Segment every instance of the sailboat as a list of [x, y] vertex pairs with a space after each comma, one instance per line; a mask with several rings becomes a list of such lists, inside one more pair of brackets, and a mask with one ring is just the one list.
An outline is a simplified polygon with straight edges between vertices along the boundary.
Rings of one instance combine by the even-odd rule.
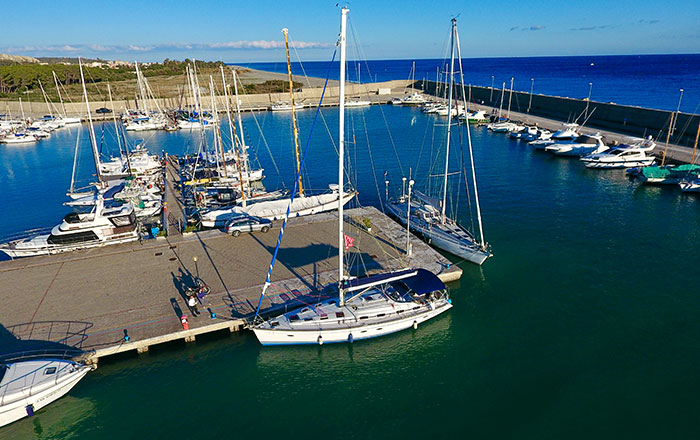
[[[479, 228], [481, 240], [477, 240], [474, 235], [458, 223], [446, 215], [447, 197], [447, 186], [449, 171], [449, 164], [451, 129], [452, 123], [447, 123], [446, 128], [446, 149], [442, 200], [437, 200], [417, 191], [414, 199], [403, 194], [401, 198], [387, 203], [388, 212], [406, 226], [407, 222], [411, 230], [415, 233], [422, 236], [434, 246], [458, 256], [476, 264], [481, 265], [491, 254], [484, 238], [472, 150], [469, 126], [465, 125], [471, 160], [472, 180]], [[455, 21], [453, 21], [450, 77], [448, 97], [448, 107], [451, 108], [453, 99], [455, 51], [460, 62], [460, 73], [463, 97], [464, 89], [459, 40]], [[408, 215], [410, 211], [410, 222]]]
[[[299, 149], [299, 138], [296, 117], [296, 111], [290, 62], [287, 29], [283, 29], [286, 49], [292, 120], [294, 135], [295, 153], [298, 176], [296, 182], [298, 189], [298, 195], [293, 198], [282, 197], [274, 199], [248, 200], [254, 203], [241, 203], [232, 207], [212, 210], [201, 214], [200, 219], [202, 226], [212, 228], [223, 227], [230, 219], [243, 215], [249, 215], [270, 220], [283, 219], [288, 208], [292, 217], [296, 217], [320, 213], [335, 210], [339, 202], [344, 205], [354, 198], [358, 192], [351, 190], [347, 190], [342, 186], [330, 184], [328, 191], [318, 194], [306, 194], [301, 180], [301, 173]], [[237, 110], [240, 116], [240, 110], [237, 105]]]
[[[262, 345], [318, 344], [348, 342], [376, 337], [411, 328], [417, 328], [419, 324], [449, 310], [452, 306], [447, 289], [436, 275], [424, 269], [409, 269], [383, 273], [361, 278], [350, 279], [345, 275], [344, 264], [345, 237], [343, 214], [343, 202], [338, 202], [338, 283], [329, 287], [330, 299], [259, 322], [254, 322], [252, 329]], [[339, 159], [338, 186], [342, 188], [344, 180], [344, 140], [346, 33], [347, 8], [342, 8], [341, 12], [340, 57]], [[256, 313], [258, 319], [261, 302], [270, 284], [270, 277], [284, 230], [283, 224]]]

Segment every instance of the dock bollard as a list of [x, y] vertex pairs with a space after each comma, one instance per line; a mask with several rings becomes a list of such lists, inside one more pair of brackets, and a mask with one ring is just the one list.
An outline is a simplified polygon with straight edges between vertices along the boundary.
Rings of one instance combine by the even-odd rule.
[[183, 327], [184, 330], [189, 330], [188, 318], [186, 314], [183, 314], [181, 317], [181, 323]]

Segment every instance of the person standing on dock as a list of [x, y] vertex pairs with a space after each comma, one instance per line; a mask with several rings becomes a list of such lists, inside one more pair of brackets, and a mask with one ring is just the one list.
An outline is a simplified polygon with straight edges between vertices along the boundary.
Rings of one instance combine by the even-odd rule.
[[188, 298], [188, 305], [193, 315], [194, 316], [195, 316], [199, 315], [198, 304], [197, 299], [195, 295], [193, 295]]

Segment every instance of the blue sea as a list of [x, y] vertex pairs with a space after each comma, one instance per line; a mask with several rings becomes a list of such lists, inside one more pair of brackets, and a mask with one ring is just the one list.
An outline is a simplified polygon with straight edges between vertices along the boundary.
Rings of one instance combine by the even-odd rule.
[[[680, 110], [689, 113], [697, 113], [700, 106], [700, 54], [684, 54], [679, 55], [641, 55], [595, 56], [483, 58], [466, 58], [462, 60], [466, 83], [480, 86], [501, 88], [504, 82], [508, 88], [513, 77], [515, 90], [534, 93], [574, 98], [586, 98], [591, 90], [591, 100], [666, 110], [677, 110], [681, 89], [684, 89]], [[414, 60], [370, 60], [360, 62], [350, 61], [348, 68], [348, 80], [357, 81], [358, 64], [360, 82], [411, 79], [410, 73]], [[415, 59], [415, 80], [436, 80], [437, 68], [447, 72], [446, 64], [450, 60], [434, 59]], [[329, 61], [293, 62], [291, 71], [295, 74], [326, 78]], [[281, 60], [274, 63], [243, 63], [239, 65], [265, 71], [287, 73], [286, 63]], [[338, 79], [338, 67], [333, 67], [331, 79]]]
[[[677, 187], [649, 187], [628, 180], [622, 170], [589, 170], [576, 159], [556, 157], [479, 126], [471, 130], [485, 233], [495, 255], [479, 267], [451, 258], [465, 271], [460, 282], [450, 285], [453, 309], [414, 330], [349, 345], [262, 348], [250, 331], [198, 339], [195, 343], [154, 347], [146, 354], [107, 359], [63, 398], [29, 418], [0, 429], [0, 439], [122, 439], [322, 437], [326, 438], [479, 439], [692, 439], [700, 437], [700, 343], [700, 270], [700, 196], [681, 193]], [[412, 175], [418, 189], [431, 190], [431, 174], [444, 165], [444, 126], [435, 126], [437, 119], [414, 108], [385, 105], [347, 110], [349, 173], [363, 205], [383, 206], [385, 171], [393, 194], [400, 193], [401, 177]], [[4, 232], [56, 224], [69, 209], [62, 205], [70, 179], [77, 134], [81, 131], [78, 182], [88, 184], [94, 171], [85, 126], [56, 132], [50, 139], [28, 146], [0, 146], [0, 207], [0, 229]], [[263, 112], [244, 114], [244, 126], [251, 153], [266, 171], [265, 184], [272, 189], [293, 181], [294, 159], [290, 115]], [[321, 188], [336, 179], [337, 108], [323, 108], [328, 132], [320, 121], [311, 139], [305, 174], [309, 187]], [[127, 134], [132, 143], [141, 137], [152, 152], [178, 154], [196, 151], [200, 134], [182, 131]], [[450, 209], [468, 228], [473, 218], [462, 185], [450, 183]], [[315, 110], [299, 111], [301, 140], [308, 139]], [[464, 136], [454, 136], [452, 172], [460, 169]], [[112, 124], [97, 124], [98, 140], [104, 128], [105, 155], [115, 140]], [[25, 303], [19, 290], [1, 307], [39, 307]]]

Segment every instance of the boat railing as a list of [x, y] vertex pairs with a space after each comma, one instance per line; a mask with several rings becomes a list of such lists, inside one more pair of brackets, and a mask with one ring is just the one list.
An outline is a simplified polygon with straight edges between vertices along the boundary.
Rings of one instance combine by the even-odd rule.
[[[79, 321], [57, 320], [55, 321], [37, 321], [12, 325], [4, 328], [18, 341], [26, 341], [21, 344], [26, 347], [33, 345], [31, 349], [22, 351], [52, 350], [60, 352], [62, 350], [74, 350], [82, 351], [83, 342], [87, 339], [87, 330], [91, 328], [93, 324], [89, 322]], [[0, 360], [9, 355], [0, 354]]]
[[53, 227], [42, 227], [22, 231], [11, 234], [0, 236], [0, 243], [7, 243], [33, 237], [33, 236], [49, 234]]

